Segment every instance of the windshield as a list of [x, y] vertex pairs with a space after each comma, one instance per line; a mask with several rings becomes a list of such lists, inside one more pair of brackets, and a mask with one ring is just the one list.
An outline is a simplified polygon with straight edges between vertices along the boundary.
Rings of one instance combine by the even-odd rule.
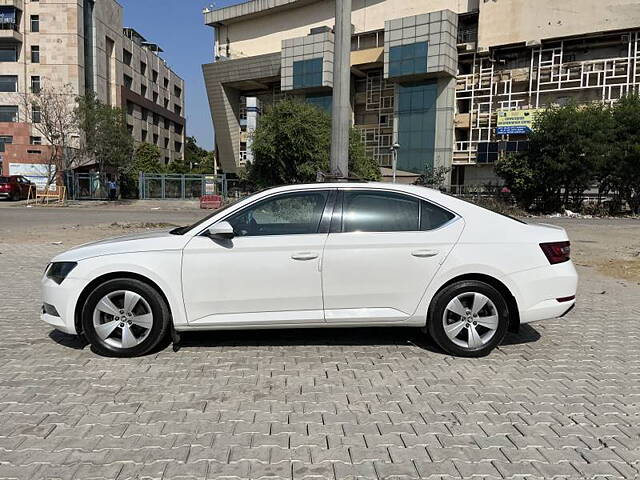
[[178, 227], [170, 231], [171, 234], [178, 235], [182, 235], [191, 230], [194, 229], [203, 224], [213, 217], [242, 201], [253, 196], [257, 194], [253, 194], [233, 201], [227, 205], [214, 211], [210, 214], [198, 221], [190, 225]]

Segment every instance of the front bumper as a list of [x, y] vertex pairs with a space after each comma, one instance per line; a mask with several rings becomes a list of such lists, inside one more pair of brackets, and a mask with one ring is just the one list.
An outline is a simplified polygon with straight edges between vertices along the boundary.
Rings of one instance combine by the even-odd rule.
[[559, 264], [547, 266], [514, 274], [510, 276], [513, 283], [518, 286], [520, 293], [518, 300], [521, 324], [560, 317], [564, 315], [575, 306], [578, 281], [578, 275], [572, 262], [570, 261]]
[[77, 335], [75, 324], [75, 307], [82, 288], [82, 283], [78, 278], [68, 277], [59, 285], [52, 280], [44, 276], [41, 281], [42, 299], [43, 303], [52, 306], [59, 316], [53, 315], [50, 308], [48, 313], [43, 310], [40, 316], [41, 320], [47, 323], [56, 329], [68, 334]]

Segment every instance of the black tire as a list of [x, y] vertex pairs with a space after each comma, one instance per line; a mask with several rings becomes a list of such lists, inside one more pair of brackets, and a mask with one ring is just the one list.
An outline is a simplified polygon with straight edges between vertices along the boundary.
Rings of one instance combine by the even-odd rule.
[[[502, 294], [492, 286], [484, 282], [472, 280], [466, 280], [451, 284], [437, 293], [433, 300], [428, 321], [428, 331], [431, 336], [442, 349], [453, 355], [464, 357], [481, 357], [488, 354], [503, 341], [508, 329], [509, 319], [509, 311], [507, 303]], [[489, 299], [493, 304], [487, 303], [486, 308], [490, 310], [480, 310], [481, 313], [498, 317], [497, 327], [494, 332], [482, 346], [474, 348], [461, 345], [450, 338], [445, 331], [444, 320], [445, 312], [449, 303], [457, 297], [461, 296], [464, 302], [472, 301], [474, 292], [483, 295]], [[469, 336], [471, 327], [476, 332], [487, 334], [491, 330], [473, 323], [473, 318], [471, 318], [471, 325], [467, 325], [460, 331], [458, 341], [464, 343], [471, 343]], [[464, 318], [458, 317], [451, 312], [447, 312], [447, 322], [456, 323], [457, 318], [466, 323]]]
[[[84, 334], [96, 353], [106, 356], [125, 357], [134, 357], [143, 355], [154, 349], [168, 335], [171, 321], [170, 311], [162, 295], [153, 287], [139, 280], [126, 278], [109, 280], [95, 288], [88, 296], [82, 309], [82, 322]], [[107, 295], [117, 291], [132, 291], [141, 296], [148, 306], [153, 316], [152, 325], [146, 337], [138, 344], [130, 348], [122, 348], [109, 343], [97, 334], [94, 324], [94, 311], [99, 302]]]

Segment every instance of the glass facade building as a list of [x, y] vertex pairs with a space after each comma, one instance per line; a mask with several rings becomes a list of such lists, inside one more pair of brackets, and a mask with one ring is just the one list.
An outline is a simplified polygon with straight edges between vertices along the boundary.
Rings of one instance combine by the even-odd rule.
[[400, 147], [398, 158], [398, 169], [413, 172], [423, 172], [428, 168], [434, 168], [434, 156], [436, 121], [436, 105], [438, 93], [438, 86], [436, 81], [425, 81], [415, 83], [399, 84], [397, 89], [398, 105], [397, 111], [398, 119], [398, 140]]

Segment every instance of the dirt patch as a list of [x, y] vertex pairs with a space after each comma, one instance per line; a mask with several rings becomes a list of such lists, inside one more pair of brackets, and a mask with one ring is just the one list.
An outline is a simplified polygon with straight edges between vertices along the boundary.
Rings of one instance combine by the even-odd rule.
[[558, 225], [566, 229], [572, 242], [572, 257], [575, 265], [594, 269], [598, 272], [610, 277], [640, 283], [640, 219], [556, 219], [540, 218], [533, 221]]

